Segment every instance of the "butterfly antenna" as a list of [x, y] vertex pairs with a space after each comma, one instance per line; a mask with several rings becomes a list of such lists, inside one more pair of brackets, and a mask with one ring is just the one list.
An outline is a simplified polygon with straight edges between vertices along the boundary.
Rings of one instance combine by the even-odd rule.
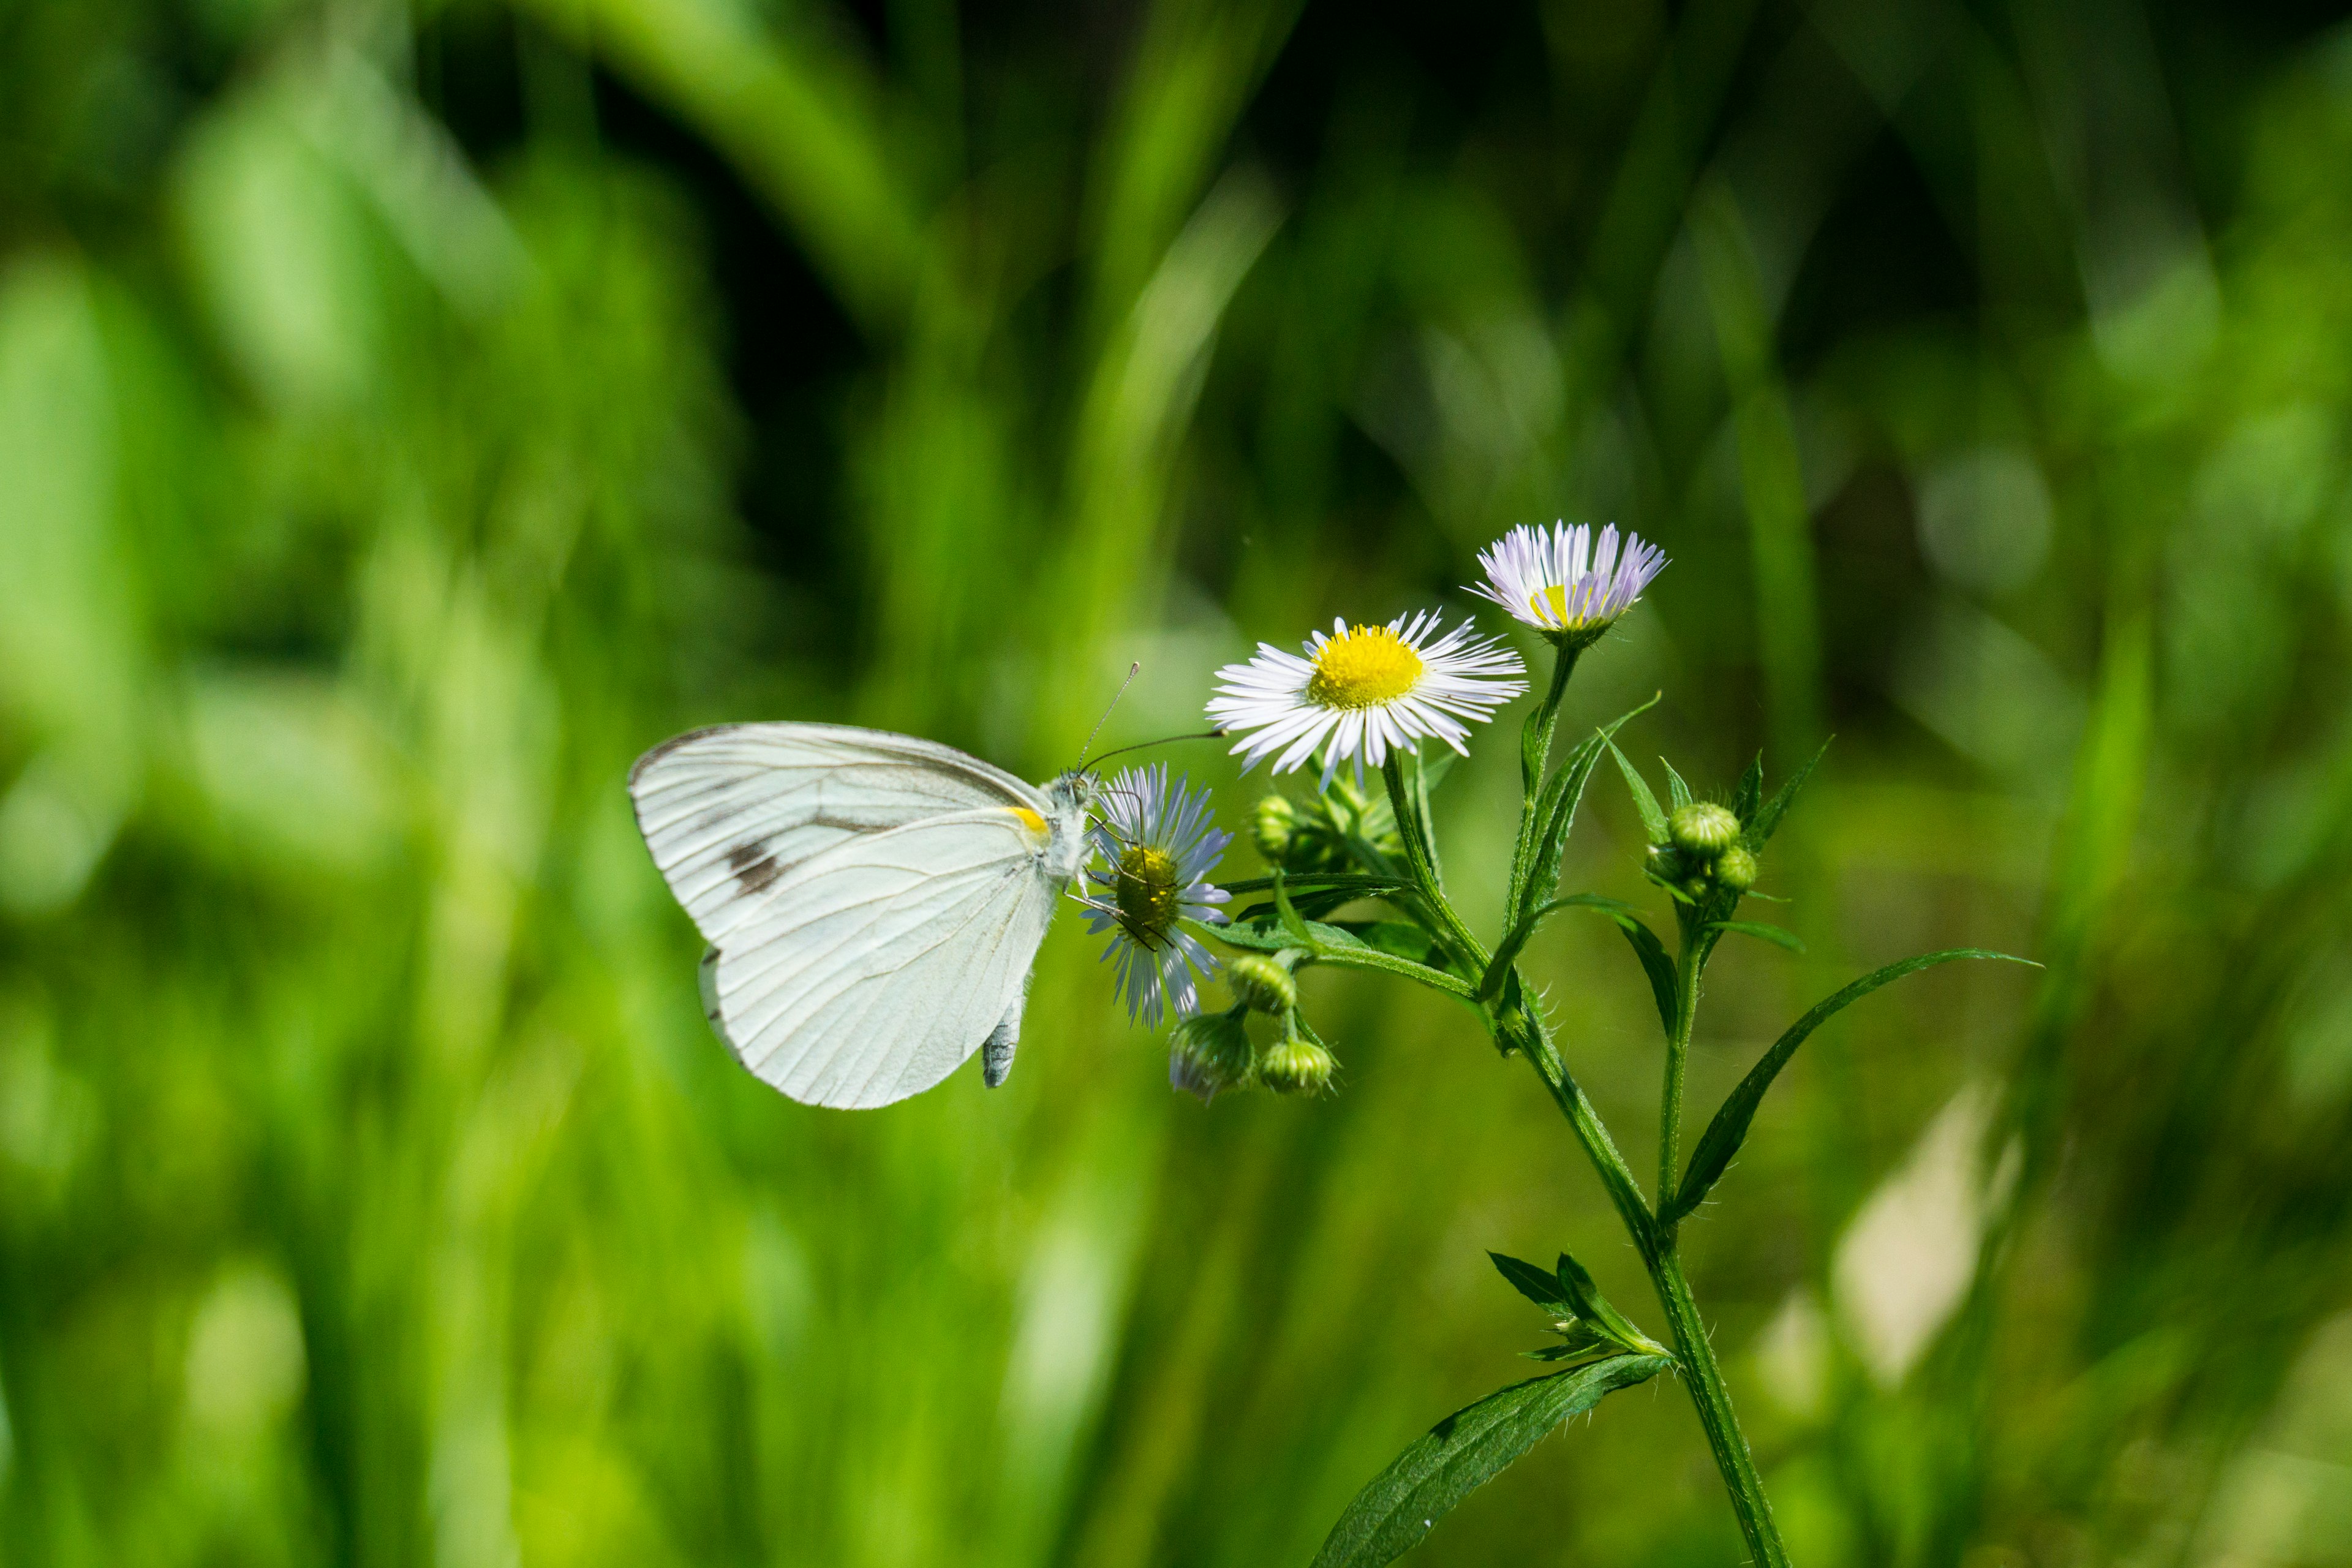
[[1086, 767], [1086, 756], [1120, 700], [1140, 670], [1139, 661], [1132, 661], [1126, 678], [1088, 737], [1077, 765], [1079, 771]]
[[1221, 727], [1205, 731], [1160, 738], [1111, 750], [1096, 759], [1097, 764], [1111, 757], [1150, 747], [1187, 741], [1218, 739], [1223, 738], [1229, 731]]

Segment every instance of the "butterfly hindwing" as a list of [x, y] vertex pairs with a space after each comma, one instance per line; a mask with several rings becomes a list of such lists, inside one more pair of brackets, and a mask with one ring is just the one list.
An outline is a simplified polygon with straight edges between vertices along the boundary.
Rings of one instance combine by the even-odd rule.
[[1017, 1013], [1028, 973], [1052, 913], [1058, 889], [1039, 865], [1045, 830], [1013, 809], [998, 807], [950, 815], [884, 831], [858, 834], [800, 862], [756, 912], [718, 942], [706, 989], [707, 1005], [729, 1045], [755, 1074], [797, 1100], [837, 1107], [876, 1106], [906, 1098], [942, 1080]]

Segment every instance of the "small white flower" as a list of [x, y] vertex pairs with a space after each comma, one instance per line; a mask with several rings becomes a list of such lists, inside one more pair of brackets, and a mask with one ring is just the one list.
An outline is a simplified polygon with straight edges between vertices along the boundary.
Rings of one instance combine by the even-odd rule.
[[1195, 973], [1214, 973], [1217, 962], [1202, 944], [1179, 928], [1181, 919], [1223, 924], [1230, 918], [1217, 908], [1232, 896], [1208, 881], [1233, 835], [1217, 830], [1209, 821], [1209, 791], [1188, 789], [1181, 776], [1171, 784], [1165, 763], [1125, 771], [1104, 785], [1098, 798], [1102, 820], [1090, 830], [1097, 861], [1087, 866], [1089, 932], [1113, 931], [1103, 959], [1117, 965], [1118, 993], [1136, 1019], [1157, 1027], [1170, 1006], [1181, 1016], [1199, 1009]]
[[1295, 771], [1319, 749], [1324, 754], [1323, 785], [1328, 785], [1341, 760], [1380, 768], [1392, 750], [1415, 752], [1422, 738], [1434, 736], [1464, 753], [1468, 723], [1488, 721], [1494, 710], [1525, 690], [1518, 656], [1489, 639], [1476, 638], [1467, 623], [1429, 642], [1439, 618], [1432, 612], [1378, 626], [1355, 626], [1335, 619], [1332, 634], [1313, 633], [1300, 657], [1262, 643], [1255, 658], [1220, 669], [1218, 689], [1207, 705], [1208, 715], [1227, 731], [1247, 731], [1233, 749], [1250, 766], [1277, 752], [1273, 772]]
[[1471, 589], [1500, 605], [1517, 619], [1549, 633], [1596, 634], [1628, 610], [1668, 562], [1662, 551], [1629, 532], [1620, 552], [1618, 529], [1612, 524], [1602, 528], [1595, 548], [1588, 526], [1556, 523], [1549, 529], [1521, 524], [1479, 554], [1486, 580]]

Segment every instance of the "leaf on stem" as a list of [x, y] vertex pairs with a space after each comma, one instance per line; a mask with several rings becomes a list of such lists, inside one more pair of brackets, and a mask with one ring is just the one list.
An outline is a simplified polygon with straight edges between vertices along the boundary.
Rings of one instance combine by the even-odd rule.
[[1677, 974], [1673, 958], [1668, 954], [1657, 935], [1638, 916], [1613, 916], [1621, 931], [1635, 952], [1650, 982], [1664, 1032], [1669, 1038], [1674, 1035], [1676, 1006]]
[[1708, 922], [1705, 929], [1712, 931], [1741, 934], [1773, 943], [1794, 952], [1801, 953], [1806, 950], [1800, 937], [1783, 928], [1769, 923], [1724, 921]]
[[1488, 1256], [1502, 1277], [1525, 1297], [1554, 1319], [1580, 1316], [1560, 1279], [1555, 1273], [1517, 1258], [1490, 1251]]
[[1795, 1023], [1776, 1042], [1725, 1100], [1695, 1149], [1671, 1210], [1660, 1218], [1669, 1225], [1693, 1211], [1719, 1179], [1744, 1142], [1762, 1098], [1802, 1042], [1823, 1022], [1855, 1001], [1895, 980], [1927, 968], [1962, 959], [1984, 959], [2032, 964], [2031, 961], [1988, 950], [1957, 949], [1922, 955], [1890, 964], [1862, 977], [1816, 1005]]
[[1654, 794], [1634, 767], [1612, 740], [1608, 745], [1626, 782], [1651, 843], [1663, 845], [1669, 841], [1667, 820]]
[[1607, 1394], [1647, 1380], [1674, 1365], [1664, 1356], [1624, 1354], [1506, 1388], [1445, 1418], [1407, 1448], [1350, 1502], [1314, 1561], [1313, 1568], [1381, 1568], [1423, 1540], [1435, 1522], [1473, 1490], [1515, 1462], [1552, 1429], [1595, 1406]]
[[1762, 774], [1762, 760], [1760, 752], [1748, 767], [1735, 791], [1732, 807], [1735, 816], [1745, 825], [1754, 817], [1761, 802]]
[[[1751, 815], [1741, 814], [1745, 826], [1740, 842], [1752, 852], [1760, 851], [1771, 837], [1790, 805], [1827, 752], [1830, 742], [1826, 742], [1801, 770], [1790, 777], [1769, 800]], [[1760, 794], [1760, 770], [1758, 786]]]
[[1503, 980], [1543, 919], [1549, 914], [1567, 908], [1583, 907], [1595, 909], [1612, 917], [1633, 914], [1631, 907], [1618, 900], [1595, 894], [1576, 894], [1550, 900], [1527, 914], [1506, 936], [1494, 953], [1480, 984], [1479, 995], [1489, 999], [1499, 993]]
[[1670, 763], [1662, 755], [1659, 759], [1668, 776], [1670, 802], [1673, 806], [1677, 808], [1692, 803], [1692, 795], [1682, 777]]
[[1511, 913], [1549, 898], [1557, 885], [1560, 863], [1578, 805], [1604, 748], [1622, 726], [1660, 700], [1654, 696], [1593, 733], [1580, 743], [1545, 787], [1538, 806], [1538, 828], [1533, 856], [1525, 870], [1526, 885], [1514, 890]]

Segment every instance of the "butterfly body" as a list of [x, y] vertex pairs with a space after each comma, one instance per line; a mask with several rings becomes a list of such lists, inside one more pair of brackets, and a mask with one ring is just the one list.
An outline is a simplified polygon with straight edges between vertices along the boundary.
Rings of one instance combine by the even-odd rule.
[[1095, 780], [1082, 773], [1064, 773], [1041, 788], [948, 746], [889, 732], [817, 723], [724, 725], [683, 735], [647, 752], [631, 772], [630, 791], [642, 833], [670, 889], [710, 944], [701, 965], [705, 1008], [719, 1034], [753, 1072], [793, 1099], [853, 1108], [887, 1104], [932, 1086], [978, 1050], [992, 1087], [1009, 1072], [1032, 963], [1057, 900], [1085, 863]]

